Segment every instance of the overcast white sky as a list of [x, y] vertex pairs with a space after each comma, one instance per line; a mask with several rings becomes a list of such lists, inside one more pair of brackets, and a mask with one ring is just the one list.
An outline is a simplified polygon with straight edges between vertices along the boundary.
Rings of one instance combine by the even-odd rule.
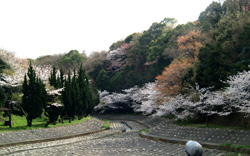
[[141, 32], [148, 29], [153, 22], [159, 22], [166, 17], [176, 18], [179, 23], [184, 23], [197, 20], [200, 13], [205, 10], [212, 0], [125, 0], [40, 0], [0, 0], [0, 47], [9, 51], [14, 51], [18, 57], [25, 58], [37, 58], [38, 56], [55, 54], [68, 52], [74, 48], [80, 52], [85, 50], [87, 54], [96, 51], [107, 50], [112, 43], [125, 38], [129, 35], [135, 32]]

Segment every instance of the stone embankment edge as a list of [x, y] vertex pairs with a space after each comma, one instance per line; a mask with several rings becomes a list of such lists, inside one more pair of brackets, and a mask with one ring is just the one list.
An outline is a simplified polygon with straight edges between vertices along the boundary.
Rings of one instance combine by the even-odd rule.
[[[130, 121], [135, 122], [141, 125], [142, 125], [147, 128], [149, 128], [151, 127], [143, 123], [136, 120], [128, 119], [111, 119], [107, 118], [108, 120], [119, 121]], [[132, 129], [131, 126], [130, 128]]]
[[[160, 137], [156, 135], [149, 134], [144, 132], [141, 132], [139, 133], [140, 137], [146, 138], [154, 141], [160, 141], [173, 144], [178, 144], [185, 145], [188, 140], [178, 139], [169, 138], [165, 137]], [[224, 146], [216, 144], [203, 142], [199, 142], [202, 146], [203, 147], [207, 148], [212, 149], [222, 150], [230, 152], [237, 152], [247, 154], [249, 154], [249, 149], [241, 148], [232, 147]]]
[[53, 138], [42, 139], [38, 140], [33, 140], [20, 142], [12, 143], [2, 144], [1, 143], [0, 148], [13, 146], [18, 145], [30, 144], [35, 143], [39, 143], [53, 141], [68, 139], [75, 138], [75, 137], [79, 137], [88, 135], [102, 132], [111, 129], [109, 128], [102, 128], [102, 129], [95, 131], [89, 132], [78, 134], [65, 136]]

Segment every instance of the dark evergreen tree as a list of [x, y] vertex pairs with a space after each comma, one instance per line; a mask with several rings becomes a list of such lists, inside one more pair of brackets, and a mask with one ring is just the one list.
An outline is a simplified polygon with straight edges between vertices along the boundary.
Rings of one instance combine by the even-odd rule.
[[206, 9], [206, 10], [200, 13], [199, 19], [200, 23], [199, 26], [201, 26], [203, 30], [203, 31], [207, 31], [213, 29], [217, 23], [220, 19], [222, 14], [223, 13], [221, 4], [217, 2], [212, 2]]
[[[43, 108], [47, 103], [47, 93], [45, 89], [45, 85], [42, 82], [38, 77], [36, 77], [35, 71], [33, 68], [31, 62], [30, 64], [27, 75], [25, 73], [24, 79], [22, 92], [23, 92], [22, 102], [23, 108], [26, 114], [27, 122], [28, 126], [31, 127], [32, 125], [32, 120], [38, 117], [42, 114], [43, 110]], [[28, 74], [28, 78], [27, 80], [27, 76]]]
[[10, 66], [4, 61], [0, 58], [0, 73], [2, 73], [3, 69], [10, 69]]
[[69, 77], [65, 80], [64, 89], [62, 93], [62, 100], [64, 105], [63, 110], [61, 114], [62, 122], [62, 124], [65, 116], [69, 116], [72, 104], [71, 89], [72, 91], [71, 84], [71, 75], [69, 71], [68, 76]]
[[3, 103], [4, 104], [6, 99], [6, 95], [3, 88], [0, 86], [0, 109]]
[[89, 86], [89, 83], [86, 87], [86, 92], [85, 90], [86, 98], [86, 103], [84, 109], [85, 109], [85, 113], [84, 116], [87, 116], [92, 113], [93, 110], [95, 105], [94, 100], [92, 95], [92, 91], [93, 92]]
[[50, 85], [55, 87], [56, 88], [57, 88], [57, 84], [56, 71], [55, 65], [53, 65], [53, 68], [50, 74], [49, 81]]
[[82, 68], [82, 67], [81, 65], [79, 72], [79, 85], [81, 89], [81, 98], [83, 102], [83, 108], [82, 106], [83, 111], [83, 115], [85, 116], [89, 115], [92, 111], [94, 107], [94, 102], [92, 94], [93, 91], [91, 90], [88, 77], [86, 76], [85, 72]]
[[50, 123], [54, 123], [55, 126], [56, 122], [57, 121], [59, 116], [62, 111], [62, 107], [60, 105], [50, 104], [52, 105], [47, 105], [45, 109], [45, 116], [49, 118], [49, 122], [48, 120], [45, 126], [47, 127]]
[[109, 84], [109, 78], [108, 78], [106, 70], [102, 69], [99, 73], [97, 77], [95, 82], [96, 86], [99, 90], [108, 90]]
[[70, 113], [68, 114], [71, 119], [74, 120], [77, 110], [77, 108], [79, 100], [79, 87], [77, 86], [76, 77], [76, 72], [74, 69], [71, 85], [71, 89], [72, 87], [71, 91], [72, 103], [70, 111]]
[[200, 61], [197, 65], [197, 67], [194, 80], [202, 87], [206, 87], [213, 86], [215, 90], [221, 89], [221, 88], [225, 86], [225, 83], [221, 82], [224, 81], [230, 74], [230, 64], [227, 64], [225, 53], [222, 48], [220, 44], [217, 44], [213, 46], [207, 45], [203, 48], [200, 51], [199, 56], [198, 56]]
[[83, 92], [85, 92], [86, 84], [85, 82], [86, 80], [85, 72], [82, 67], [82, 63], [78, 72], [78, 77], [77, 81], [79, 88], [78, 86], [79, 90], [79, 99], [80, 97], [79, 101], [80, 99], [79, 105], [77, 110], [78, 118], [78, 119], [82, 118], [83, 114], [85, 113], [86, 107], [86, 94]]
[[61, 66], [60, 70], [60, 74], [59, 85], [58, 83], [59, 88], [62, 88], [64, 85], [64, 72]]

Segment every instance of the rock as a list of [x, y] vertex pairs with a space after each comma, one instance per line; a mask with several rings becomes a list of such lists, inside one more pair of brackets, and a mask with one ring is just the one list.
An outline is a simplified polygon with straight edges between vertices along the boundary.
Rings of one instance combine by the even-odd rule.
[[202, 146], [197, 142], [195, 141], [189, 140], [186, 144], [185, 148], [185, 152], [186, 152], [188, 156], [202, 156], [203, 152]]

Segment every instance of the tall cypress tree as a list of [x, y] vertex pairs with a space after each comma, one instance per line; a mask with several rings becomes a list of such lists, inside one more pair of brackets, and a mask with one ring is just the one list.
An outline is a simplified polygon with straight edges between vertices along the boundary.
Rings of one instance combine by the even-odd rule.
[[53, 65], [53, 68], [50, 74], [49, 81], [50, 85], [55, 87], [56, 88], [57, 88], [57, 84], [56, 71], [55, 65]]
[[70, 116], [73, 121], [77, 112], [78, 102], [79, 104], [79, 87], [77, 83], [77, 81], [76, 70], [74, 69], [72, 80], [71, 86], [72, 88], [71, 93], [72, 101], [72, 105], [71, 107], [69, 116]]
[[80, 89], [81, 100], [83, 103], [82, 107], [79, 108], [81, 109], [83, 114], [82, 115], [86, 116], [92, 112], [89, 110], [93, 109], [93, 103], [92, 92], [89, 86], [89, 81], [85, 73], [85, 72], [82, 67], [82, 64], [81, 64], [78, 75], [78, 81]]
[[[33, 68], [31, 63], [30, 63], [27, 75], [25, 73], [24, 80], [22, 87], [23, 96], [22, 99], [23, 104], [23, 108], [26, 113], [27, 124], [30, 128], [32, 125], [32, 120], [38, 117], [42, 114], [43, 110], [43, 108], [47, 103], [47, 93], [45, 89], [45, 85], [42, 82], [38, 77], [36, 77], [35, 71]], [[28, 75], [28, 80], [27, 78]]]
[[64, 85], [64, 72], [61, 66], [60, 70], [60, 74], [59, 85], [58, 83], [59, 88], [62, 88]]
[[6, 95], [3, 88], [0, 86], [0, 109], [3, 103], [4, 104], [6, 99]]
[[63, 118], [66, 116], [70, 116], [72, 104], [72, 92], [71, 94], [72, 90], [71, 81], [71, 75], [69, 71], [68, 76], [68, 77], [65, 81], [64, 85], [64, 89], [62, 93], [62, 99], [64, 106], [64, 108], [62, 114], [61, 113], [62, 119], [62, 124], [63, 122]]
[[107, 75], [107, 74], [106, 70], [102, 69], [102, 71], [101, 69], [97, 77], [95, 82], [96, 86], [99, 90], [108, 90], [109, 85], [109, 81], [108, 81], [109, 79]]
[[82, 63], [78, 72], [78, 77], [77, 81], [79, 86], [80, 104], [78, 110], [78, 118], [83, 118], [81, 117], [85, 114], [86, 106], [86, 96], [85, 91], [86, 85], [85, 81], [86, 77], [84, 73], [85, 73], [82, 67]]
[[62, 94], [63, 103], [64, 105], [64, 109], [62, 115], [62, 117], [67, 115], [71, 118], [73, 119], [77, 115], [79, 120], [81, 117], [86, 116], [91, 112], [92, 108], [93, 110], [94, 104], [92, 95], [92, 91], [89, 86], [89, 81], [81, 65], [79, 70], [77, 74], [75, 69], [74, 71], [72, 79], [71, 81], [71, 77], [70, 72], [64, 84], [64, 90]]

